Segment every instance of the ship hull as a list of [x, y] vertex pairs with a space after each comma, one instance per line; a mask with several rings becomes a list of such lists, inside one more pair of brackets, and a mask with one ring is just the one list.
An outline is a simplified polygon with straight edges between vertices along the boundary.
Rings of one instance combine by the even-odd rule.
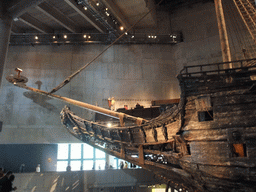
[[[221, 66], [227, 63], [201, 66], [199, 72], [188, 72], [188, 68], [185, 68], [178, 77], [180, 82], [181, 92], [181, 99], [180, 103], [154, 119], [141, 125], [133, 125], [126, 127], [116, 127], [108, 128], [104, 125], [82, 119], [74, 114], [67, 108], [63, 109], [62, 113], [62, 122], [72, 134], [83, 141], [119, 158], [124, 159], [154, 172], [171, 186], [183, 188], [193, 191], [254, 191], [256, 187], [256, 117], [256, 92], [254, 76], [256, 75], [256, 71], [254, 67], [245, 65], [256, 60], [249, 60], [245, 61], [231, 62], [236, 66], [231, 70], [226, 70]], [[206, 70], [201, 69], [206, 66]]]

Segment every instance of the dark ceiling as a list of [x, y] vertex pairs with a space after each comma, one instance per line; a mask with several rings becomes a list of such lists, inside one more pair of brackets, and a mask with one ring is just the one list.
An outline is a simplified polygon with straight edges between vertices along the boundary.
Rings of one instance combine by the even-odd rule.
[[[157, 19], [156, 14], [160, 14], [162, 10], [170, 12], [184, 6], [192, 6], [197, 3], [208, 2], [213, 0], [135, 0], [61, 0], [11, 0], [3, 0], [4, 8], [13, 18], [11, 44], [18, 44], [50, 42], [72, 42], [86, 42], [99, 42], [110, 43], [122, 35], [123, 42], [131, 42], [135, 40], [135, 32], [136, 34], [136, 43], [144, 43], [147, 36], [138, 35], [138, 33], [149, 31], [157, 27]], [[153, 42], [164, 43], [168, 43], [165, 36], [170, 36], [170, 34], [158, 34], [158, 41], [154, 37], [156, 36], [149, 37], [151, 43]], [[174, 32], [174, 36], [180, 37], [180, 32]], [[172, 39], [170, 43], [176, 42]], [[147, 17], [140, 19], [147, 14]], [[124, 34], [127, 30], [129, 32]], [[120, 42], [122, 42], [120, 37]]]

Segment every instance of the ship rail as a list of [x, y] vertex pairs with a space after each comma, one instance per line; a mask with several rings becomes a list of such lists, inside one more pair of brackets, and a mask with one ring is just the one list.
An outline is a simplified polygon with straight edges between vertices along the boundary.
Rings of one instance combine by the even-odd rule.
[[[237, 60], [235, 61], [216, 63], [211, 64], [207, 64], [188, 66], [184, 66], [184, 67], [180, 72], [179, 76], [182, 77], [196, 77], [204, 75], [221, 75], [226, 74], [226, 73], [231, 71], [234, 72], [238, 72], [242, 70], [256, 70], [256, 58], [252, 58], [254, 59]], [[232, 68], [226, 67], [229, 66], [230, 66], [231, 64]]]

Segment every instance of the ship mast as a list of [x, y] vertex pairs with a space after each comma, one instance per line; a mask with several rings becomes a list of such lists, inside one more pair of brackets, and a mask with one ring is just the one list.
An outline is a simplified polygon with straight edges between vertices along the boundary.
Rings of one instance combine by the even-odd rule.
[[[226, 26], [223, 9], [222, 2], [222, 0], [214, 0], [215, 4], [215, 7], [217, 19], [219, 32], [221, 46], [223, 62], [230, 62], [231, 60], [231, 56], [230, 49], [227, 32]], [[232, 63], [231, 63], [224, 65], [224, 68], [227, 69], [232, 68]]]

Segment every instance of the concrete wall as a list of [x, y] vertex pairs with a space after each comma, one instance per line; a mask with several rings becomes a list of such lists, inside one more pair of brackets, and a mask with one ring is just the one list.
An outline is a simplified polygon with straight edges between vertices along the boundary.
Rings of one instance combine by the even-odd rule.
[[42, 172], [49, 171], [56, 171], [57, 159], [57, 153], [58, 145], [56, 144], [9, 144], [5, 145], [0, 145], [0, 167], [2, 167], [6, 169], [6, 170], [10, 170], [16, 173], [20, 171], [20, 167], [23, 163], [25, 166], [23, 170], [25, 172], [35, 172], [37, 165], [40, 164], [40, 168]]
[[[107, 99], [110, 97], [115, 97], [116, 103], [116, 108], [121, 107], [126, 104], [130, 107], [134, 107], [137, 102], [147, 107], [151, 105], [151, 100], [176, 98], [179, 97], [179, 89], [176, 73], [175, 65], [172, 58], [172, 46], [168, 45], [115, 45], [102, 57], [96, 61], [72, 80], [72, 82], [64, 87], [55, 94], [57, 94], [103, 107], [108, 107]], [[60, 122], [59, 113], [65, 104], [59, 101], [36, 95], [26, 90], [23, 90], [10, 84], [5, 79], [0, 95], [0, 114], [0, 118], [3, 122], [3, 126], [0, 138], [0, 143], [47, 143], [70, 142], [77, 142], [63, 128]], [[56, 86], [72, 73], [84, 65], [103, 50], [107, 46], [103, 45], [86, 45], [82, 46], [72, 45], [64, 45], [62, 46], [16, 46], [10, 47], [5, 71], [5, 75], [13, 73], [15, 68], [19, 67], [23, 69], [23, 75], [29, 78], [28, 86], [38, 88], [39, 83], [42, 90], [49, 91]], [[70, 108], [80, 115], [92, 117], [92, 114], [75, 107]]]
[[61, 192], [65, 191], [80, 192], [132, 192], [148, 192], [152, 190], [146, 186], [156, 184], [162, 183], [155, 179], [153, 173], [146, 171], [142, 169], [135, 169], [131, 170], [127, 169], [128, 170], [109, 170], [69, 172], [53, 172], [31, 173], [19, 173], [15, 174], [15, 179], [13, 185], [17, 187], [17, 191], [22, 192], [50, 192], [57, 191]]
[[[149, 107], [151, 100], [179, 98], [180, 92], [176, 76], [183, 67], [183, 66], [217, 62], [221, 61], [221, 53], [214, 7], [213, 3], [198, 4], [191, 8], [182, 8], [170, 15], [172, 31], [182, 31], [184, 36], [184, 42], [174, 45], [114, 45], [101, 57], [72, 80], [70, 83], [55, 93], [57, 94], [107, 108], [107, 99], [110, 97], [115, 97], [116, 103], [116, 108], [121, 107], [126, 104], [130, 107], [135, 107], [136, 102]], [[69, 134], [63, 127], [60, 122], [59, 113], [65, 103], [44, 97], [35, 95], [34, 94], [16, 87], [3, 80], [3, 85], [0, 91], [0, 119], [3, 123], [2, 131], [0, 133], [0, 144], [21, 143], [48, 143], [79, 142]], [[48, 91], [49, 91], [60, 83], [68, 76], [87, 63], [104, 49], [107, 45], [91, 45], [32, 46], [13, 46], [9, 48], [8, 57], [4, 74], [7, 75], [14, 72], [14, 68], [19, 67], [23, 69], [23, 75], [28, 77], [29, 81], [26, 85]], [[79, 115], [85, 117], [92, 118], [93, 114], [72, 106], [71, 109]]]

